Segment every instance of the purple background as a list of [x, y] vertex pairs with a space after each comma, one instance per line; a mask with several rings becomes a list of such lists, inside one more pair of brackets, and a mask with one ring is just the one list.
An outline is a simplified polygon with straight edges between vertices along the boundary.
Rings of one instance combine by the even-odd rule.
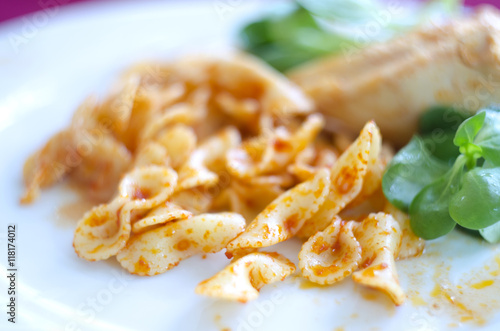
[[87, 1], [85, 0], [0, 0], [0, 22], [34, 12], [47, 8], [73, 3]]
[[[13, 18], [17, 17], [40, 10], [44, 8], [72, 3], [87, 1], [89, 0], [0, 0], [0, 22]], [[486, 3], [500, 7], [500, 0], [465, 0], [465, 4], [469, 6], [473, 6]], [[97, 0], [90, 0], [93, 1], [99, 1]]]

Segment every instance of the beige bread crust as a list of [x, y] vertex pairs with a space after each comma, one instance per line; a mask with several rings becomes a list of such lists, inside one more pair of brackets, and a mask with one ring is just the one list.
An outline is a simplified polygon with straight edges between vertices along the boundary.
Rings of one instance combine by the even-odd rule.
[[427, 107], [437, 104], [452, 104], [474, 111], [495, 102], [500, 102], [500, 12], [490, 7], [483, 7], [469, 17], [457, 19], [445, 25], [440, 26], [434, 25], [425, 27], [385, 43], [372, 45], [361, 50], [312, 62], [296, 69], [289, 73], [289, 77], [314, 99], [317, 107], [325, 114], [330, 125], [340, 123], [349, 130], [358, 131], [369, 120], [375, 120], [385, 138], [401, 145], [408, 141], [416, 129], [419, 116]]

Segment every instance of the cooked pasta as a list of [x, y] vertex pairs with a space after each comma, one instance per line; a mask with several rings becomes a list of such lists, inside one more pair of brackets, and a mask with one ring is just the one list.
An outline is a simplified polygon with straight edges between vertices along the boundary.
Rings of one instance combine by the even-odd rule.
[[277, 253], [255, 252], [246, 255], [236, 260], [212, 277], [200, 283], [195, 290], [198, 294], [243, 302], [256, 299], [258, 296], [258, 290], [267, 284], [282, 280], [286, 277], [295, 272], [296, 268], [294, 264], [284, 257]]
[[329, 173], [326, 169], [322, 169], [312, 178], [283, 193], [264, 209], [249, 225], [243, 233], [230, 242], [227, 246], [227, 251], [230, 255], [235, 251], [241, 249], [267, 247], [279, 243], [288, 239], [295, 235], [302, 226], [304, 221], [312, 217], [325, 200], [328, 193], [330, 178]]
[[353, 273], [353, 280], [367, 286], [382, 290], [388, 294], [396, 305], [402, 304], [405, 298], [405, 295], [399, 284], [398, 278], [395, 265], [395, 258], [398, 256], [401, 242], [401, 231], [398, 224], [391, 215], [382, 213], [371, 214], [355, 229], [355, 235], [362, 248], [362, 261], [360, 266], [360, 270]]
[[299, 254], [299, 266], [304, 277], [313, 282], [323, 285], [335, 283], [352, 274], [353, 271], [357, 269], [361, 261], [361, 257], [362, 249], [352, 230], [358, 225], [354, 222], [344, 222], [339, 217], [335, 217], [331, 224], [323, 231], [318, 232], [309, 239], [303, 246]]
[[117, 258], [121, 265], [133, 274], [150, 276], [162, 273], [174, 267], [182, 260], [199, 253], [216, 253], [225, 247], [229, 241], [244, 229], [245, 221], [241, 216], [235, 213], [215, 213], [213, 214], [202, 214], [174, 222], [170, 222], [139, 234], [132, 235], [126, 246], [118, 253]]
[[407, 217], [382, 200], [382, 205], [372, 202], [379, 201], [382, 174], [392, 155], [390, 147], [383, 144], [378, 128], [374, 122], [368, 122], [354, 142], [344, 135], [323, 132], [324, 118], [312, 109], [312, 102], [296, 87], [284, 77], [251, 57], [240, 55], [226, 58], [187, 58], [167, 64], [139, 64], [128, 71], [106, 100], [101, 103], [90, 97], [77, 110], [69, 127], [54, 136], [25, 162], [24, 173], [26, 191], [21, 202], [32, 202], [42, 188], [68, 177], [104, 202], [83, 215], [75, 230], [73, 245], [78, 256], [90, 261], [102, 260], [115, 256], [123, 268], [136, 275], [151, 276], [166, 272], [193, 255], [219, 252], [225, 249], [232, 263], [211, 278], [200, 283], [196, 289], [199, 294], [243, 302], [256, 299], [261, 286], [283, 279], [295, 272], [295, 265], [279, 254], [258, 251], [297, 236], [307, 239], [299, 254], [299, 266], [303, 277], [320, 284], [332, 284], [351, 275], [355, 282], [384, 291], [399, 305], [404, 301], [404, 293], [398, 283], [395, 260], [419, 255], [425, 243], [411, 233]]
[[297, 234], [302, 237], [309, 237], [326, 228], [334, 217], [350, 202], [354, 200], [361, 191], [363, 187], [363, 183], [370, 165], [376, 163], [379, 156], [379, 152], [381, 147], [381, 137], [378, 129], [374, 122], [368, 122], [361, 132], [359, 137], [346, 149], [332, 167], [330, 171], [331, 177], [330, 192], [325, 202], [314, 216], [306, 221]]

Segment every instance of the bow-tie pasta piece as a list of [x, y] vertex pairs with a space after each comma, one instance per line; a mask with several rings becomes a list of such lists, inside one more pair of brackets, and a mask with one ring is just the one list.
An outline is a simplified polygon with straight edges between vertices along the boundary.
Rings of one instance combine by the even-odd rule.
[[140, 141], [143, 142], [153, 139], [164, 129], [172, 125], [177, 124], [193, 125], [199, 122], [205, 118], [207, 114], [206, 106], [210, 95], [210, 90], [205, 87], [201, 87], [193, 91], [189, 97], [184, 102], [180, 102], [169, 107], [163, 113], [158, 114], [147, 123], [141, 134]]
[[73, 246], [78, 256], [90, 261], [102, 260], [116, 254], [120, 249], [124, 247], [130, 235], [131, 226], [130, 225], [130, 219], [131, 215], [130, 210], [123, 207], [126, 203], [125, 199], [118, 198], [107, 204], [103, 204], [94, 208], [85, 214], [78, 224], [74, 234]]
[[395, 259], [398, 255], [401, 242], [401, 231], [398, 223], [391, 215], [383, 213], [371, 214], [355, 229], [355, 234], [362, 248], [362, 260], [359, 270], [353, 273], [352, 277], [355, 282], [380, 290], [388, 294], [396, 305], [401, 305], [405, 299], [405, 294], [399, 284], [395, 263]]
[[23, 168], [23, 175], [26, 188], [25, 192], [21, 200], [22, 203], [30, 203], [38, 197], [41, 188], [47, 187], [60, 180], [72, 169], [66, 165], [70, 155], [69, 151], [74, 150], [75, 142], [74, 133], [70, 130], [65, 130], [56, 134], [46, 143], [44, 147], [30, 156], [26, 161]]
[[[370, 159], [365, 177], [363, 181], [363, 185], [361, 190], [357, 197], [349, 204], [350, 207], [358, 205], [363, 203], [373, 195], [376, 191], [381, 189], [382, 182], [382, 178], [385, 172], [387, 165], [391, 160], [394, 155], [394, 151], [389, 145], [383, 144], [380, 149], [380, 153], [372, 152], [370, 154]], [[380, 146], [379, 144], [376, 145]]]
[[192, 213], [171, 202], [166, 201], [164, 204], [157, 207], [152, 210], [144, 217], [132, 224], [132, 233], [137, 233], [149, 229], [149, 227], [162, 224], [176, 220], [188, 218], [192, 216]]
[[358, 222], [362, 222], [366, 217], [372, 213], [377, 213], [384, 210], [387, 200], [380, 186], [374, 193], [367, 197], [362, 201], [357, 201], [357, 198], [352, 202], [346, 206], [343, 210], [339, 212], [338, 216], [343, 219], [348, 220], [353, 220]]
[[209, 212], [214, 200], [214, 196], [213, 193], [217, 191], [209, 191], [202, 187], [197, 187], [189, 189], [180, 191], [173, 194], [169, 200], [171, 202], [172, 202], [186, 210], [194, 214], [199, 214]]
[[215, 98], [216, 102], [223, 112], [230, 116], [234, 120], [239, 124], [242, 125], [254, 122], [258, 113], [259, 109], [259, 104], [257, 100], [251, 98], [247, 98], [240, 100], [235, 97], [227, 92], [220, 92]]
[[238, 147], [228, 152], [227, 159], [227, 167], [229, 172], [234, 176], [242, 180], [250, 180], [256, 176], [273, 173], [283, 170], [296, 156], [300, 152], [312, 143], [323, 127], [324, 123], [322, 116], [314, 114], [307, 117], [303, 124], [293, 133], [291, 133], [283, 127], [278, 127], [272, 132], [265, 132], [260, 136], [249, 140]]
[[338, 154], [335, 149], [323, 143], [317, 143], [312, 146], [309, 146], [297, 155], [293, 164], [290, 164], [287, 169], [290, 173], [296, 176], [300, 181], [304, 181], [313, 176], [320, 169], [325, 168], [329, 169], [334, 165], [338, 158]]
[[399, 261], [407, 258], [419, 256], [423, 253], [425, 246], [425, 240], [415, 235], [411, 229], [409, 215], [403, 212], [388, 202], [387, 201], [384, 210], [384, 212], [393, 216], [398, 223], [402, 233], [401, 247], [397, 257]]
[[170, 157], [169, 157], [167, 149], [159, 143], [152, 141], [142, 146], [138, 151], [135, 158], [134, 165], [135, 168], [142, 167], [150, 165], [154, 165], [168, 167], [171, 165]]
[[328, 170], [324, 169], [316, 174], [313, 178], [294, 187], [281, 195], [273, 201], [254, 219], [243, 233], [229, 243], [227, 247], [228, 254], [240, 249], [252, 247], [254, 248], [270, 246], [286, 240], [290, 238], [299, 230], [303, 223], [315, 213], [328, 195], [330, 178]]
[[184, 102], [180, 102], [175, 104], [168, 108], [161, 114], [157, 114], [155, 119], [147, 122], [145, 126], [141, 132], [140, 141], [141, 145], [148, 141], [155, 140], [157, 135], [164, 129], [171, 125], [180, 123], [183, 124], [191, 124], [197, 120], [191, 111], [190, 105]]
[[[116, 113], [107, 114], [110, 110], [98, 105], [94, 98], [88, 98], [78, 108], [68, 129], [62, 131], [51, 138], [44, 147], [31, 156], [25, 163], [24, 174], [27, 190], [20, 202], [27, 203], [32, 202], [36, 197], [40, 188], [48, 186], [63, 178], [69, 173], [73, 173], [75, 178], [82, 184], [90, 188], [93, 198], [105, 200], [112, 194], [120, 177], [130, 164], [131, 156], [127, 148], [112, 134], [122, 125], [114, 122], [119, 120]], [[129, 99], [134, 97], [134, 91], [125, 93]], [[127, 111], [127, 105], [124, 105], [125, 118]], [[117, 112], [122, 109], [118, 107]]]
[[115, 85], [108, 98], [98, 107], [89, 112], [76, 112], [72, 120], [72, 126], [89, 126], [91, 120], [92, 121], [101, 125], [109, 128], [113, 135], [118, 137], [123, 134], [128, 127], [131, 116], [134, 103], [140, 88], [140, 75], [139, 74], [129, 75], [120, 81]]
[[358, 138], [345, 150], [331, 169], [331, 179], [330, 192], [327, 198], [316, 214], [306, 222], [297, 234], [300, 237], [309, 237], [326, 228], [334, 217], [349, 203], [356, 198], [361, 191], [370, 160], [374, 158], [378, 157], [381, 146], [381, 138], [379, 130], [374, 122], [368, 122], [362, 130]]
[[261, 113], [269, 113], [278, 116], [307, 114], [313, 109], [313, 104], [305, 94], [282, 75], [252, 56], [244, 54], [230, 55], [217, 58], [203, 57], [187, 57], [177, 62], [173, 69], [173, 75], [191, 83], [197, 85], [209, 82], [215, 91], [225, 91], [240, 100], [253, 99], [259, 102]]
[[228, 152], [226, 157], [227, 163], [227, 168], [231, 175], [235, 177], [243, 180], [257, 176], [261, 169], [268, 165], [263, 163], [271, 160], [263, 160], [264, 152], [268, 145], [268, 139], [262, 136], [258, 136], [243, 142], [242, 144]]
[[269, 144], [264, 152], [263, 161], [270, 160], [269, 162], [262, 162], [265, 164], [269, 164], [269, 166], [264, 168], [262, 172], [278, 171], [283, 169], [294, 160], [298, 153], [314, 142], [314, 141], [324, 126], [324, 120], [322, 116], [318, 114], [313, 114], [308, 116], [295, 132], [291, 134], [285, 131], [284, 130], [281, 136], [279, 130], [275, 131], [276, 135], [272, 136], [271, 144]]
[[261, 138], [265, 138], [271, 133], [276, 130], [276, 119], [272, 114], [266, 113], [261, 113], [258, 119], [258, 124], [257, 131], [256, 135], [260, 136]]
[[222, 162], [227, 151], [240, 143], [241, 139], [240, 135], [237, 129], [233, 127], [228, 127], [207, 140], [192, 152], [185, 164], [179, 169], [179, 183], [177, 191], [184, 190], [199, 186], [210, 186], [215, 184], [219, 181], [219, 176], [208, 168], [218, 162]]
[[166, 148], [170, 159], [172, 168], [177, 169], [183, 164], [184, 164], [196, 147], [197, 139], [194, 129], [183, 124], [177, 124], [165, 129], [158, 137], [156, 141]]
[[231, 210], [240, 214], [250, 223], [263, 209], [284, 192], [280, 187], [280, 186], [274, 183], [266, 184], [259, 184], [240, 182], [236, 180], [233, 180], [228, 189], [228, 199]]
[[259, 290], [265, 285], [278, 281], [282, 281], [288, 276], [295, 272], [296, 268], [294, 264], [286, 258], [277, 253], [255, 252], [244, 256], [236, 260], [212, 277], [202, 282], [196, 287], [195, 292], [202, 295], [229, 300], [236, 300], [244, 303], [257, 298], [259, 294]]
[[304, 181], [308, 179], [313, 176], [314, 172], [313, 166], [310, 165], [316, 157], [316, 151], [313, 146], [309, 146], [302, 151], [298, 153], [293, 163], [287, 167], [287, 171], [294, 175], [298, 178]]
[[51, 137], [47, 143], [39, 150], [32, 154], [26, 161], [23, 168], [23, 176], [26, 188], [24, 194], [21, 198], [21, 203], [32, 203], [38, 196], [41, 188], [49, 186], [62, 179], [76, 167], [81, 161], [81, 154], [78, 148], [76, 132], [82, 129], [83, 126], [89, 122], [93, 124], [94, 122], [87, 118], [94, 112], [97, 106], [97, 102], [95, 98], [89, 97], [81, 104], [75, 112], [74, 118], [81, 118], [68, 128], [63, 130]]
[[248, 248], [244, 248], [237, 250], [232, 253], [228, 253], [227, 250], [225, 254], [227, 258], [233, 261], [233, 262], [249, 254], [254, 253], [259, 251], [259, 249], [258, 248], [254, 248], [250, 247]]
[[268, 205], [288, 188], [292, 187], [295, 183], [294, 178], [289, 173], [284, 173], [279, 175], [260, 176], [254, 178], [250, 181], [242, 181], [232, 178], [224, 193], [227, 198], [227, 208], [242, 215], [249, 223]]
[[108, 134], [104, 134], [98, 130], [94, 129], [75, 133], [78, 141], [77, 146], [81, 146], [81, 151], [74, 155], [74, 160], [78, 162], [74, 170], [70, 173], [70, 177], [87, 188], [86, 193], [95, 200], [104, 201], [109, 201], [116, 192], [116, 188], [121, 178], [130, 166], [132, 159], [131, 154], [124, 145], [115, 138]]
[[[79, 130], [91, 128], [94, 128], [98, 122], [96, 114], [100, 111], [100, 106], [96, 97], [94, 96], [89, 96], [81, 103], [75, 111], [71, 120], [70, 127], [75, 130]], [[110, 123], [107, 123], [108, 126]]]
[[132, 235], [127, 244], [117, 255], [117, 259], [123, 267], [133, 274], [150, 276], [162, 273], [178, 265], [180, 261], [200, 253], [215, 253], [224, 248], [228, 242], [244, 230], [245, 222], [241, 216], [235, 213], [219, 213], [215, 214], [203, 214], [185, 219], [167, 223], [162, 226], [138, 234]]
[[244, 183], [251, 185], [262, 186], [276, 186], [282, 188], [289, 188], [293, 186], [296, 182], [296, 181], [291, 174], [284, 172], [284, 173], [269, 175], [265, 175], [254, 177], [248, 180], [239, 182]]
[[155, 207], [167, 200], [174, 191], [177, 183], [177, 174], [173, 169], [154, 165], [137, 168], [127, 173], [120, 183], [119, 188], [119, 196], [130, 201], [126, 202], [134, 209], [150, 209]]
[[142, 88], [140, 88], [134, 100], [133, 106], [130, 114], [130, 118], [127, 126], [125, 130], [116, 137], [127, 147], [127, 149], [133, 153], [139, 148], [139, 143], [138, 139], [143, 129], [146, 125], [155, 111], [154, 103], [150, 95]]
[[173, 192], [177, 181], [177, 175], [174, 170], [164, 167], [152, 166], [135, 169], [127, 174], [119, 184], [119, 196], [108, 205], [102, 205], [93, 209], [83, 217], [78, 224], [75, 233], [73, 244], [75, 250], [79, 256], [91, 261], [105, 259], [117, 253], [126, 243], [131, 233], [131, 221], [137, 214], [157, 206], [166, 201]]
[[217, 188], [213, 197], [210, 202], [210, 206], [208, 207], [211, 212], [215, 212], [230, 211], [235, 212], [241, 215], [241, 213], [233, 209], [231, 205], [232, 205], [231, 200], [230, 202], [231, 195], [234, 195], [234, 191], [231, 190], [230, 187], [225, 187], [221, 188]]
[[304, 277], [311, 281], [322, 285], [335, 283], [352, 274], [358, 267], [361, 261], [361, 248], [360, 244], [355, 237], [353, 231], [357, 224], [353, 221], [345, 222], [336, 216], [332, 222], [324, 231], [318, 232], [310, 238], [303, 245], [299, 255], [299, 267]]
[[[89, 99], [76, 111], [71, 124], [65, 131], [53, 137], [49, 143], [28, 160], [25, 167], [26, 192], [21, 202], [28, 203], [35, 199], [41, 185], [45, 187], [57, 181], [73, 170], [73, 166], [67, 164], [68, 150], [73, 151], [83, 142], [75, 140], [74, 133], [87, 130], [96, 130], [115, 139], [124, 145], [127, 150], [134, 153], [148, 141], [155, 140], [156, 136], [166, 128], [176, 124], [193, 125], [198, 138], [203, 138], [229, 124], [238, 124], [230, 120], [224, 110], [232, 109], [241, 114], [255, 113], [255, 120], [240, 124], [243, 131], [255, 132], [260, 118], [265, 114], [277, 118], [307, 114], [313, 109], [311, 100], [284, 77], [250, 56], [237, 56], [231, 55], [224, 58], [195, 57], [183, 58], [173, 63], [163, 64], [150, 63], [136, 66], [127, 72], [118, 85], [103, 103], [99, 104], [93, 99]], [[80, 172], [92, 176], [87, 170], [98, 163], [94, 161], [89, 167], [84, 167]], [[172, 160], [172, 165], [176, 170], [183, 160]], [[104, 155], [102, 164], [111, 160]], [[90, 187], [94, 180], [84, 184]]]

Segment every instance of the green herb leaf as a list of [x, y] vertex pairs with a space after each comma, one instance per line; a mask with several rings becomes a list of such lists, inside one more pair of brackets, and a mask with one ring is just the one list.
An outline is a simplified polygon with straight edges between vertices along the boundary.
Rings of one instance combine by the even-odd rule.
[[433, 157], [425, 147], [424, 142], [420, 137], [414, 136], [410, 143], [397, 153], [389, 165], [383, 178], [382, 187], [385, 195], [392, 204], [400, 209], [407, 211], [411, 202], [418, 193], [427, 185], [433, 182], [448, 171], [451, 168], [443, 162]]
[[[500, 242], [500, 112], [493, 109], [486, 109], [463, 121], [454, 132], [457, 124], [466, 117], [450, 108], [441, 106], [432, 108], [420, 121], [420, 128], [424, 134], [422, 138], [416, 137], [402, 150], [396, 156], [389, 166], [383, 179], [383, 189], [386, 196], [393, 204], [404, 210], [409, 205], [410, 223], [415, 234], [425, 239], [433, 239], [446, 234], [458, 224], [461, 229], [482, 237], [490, 242]], [[443, 162], [454, 163], [450, 170], [443, 174]], [[434, 180], [422, 187], [417, 186], [429, 179]], [[450, 116], [454, 116], [455, 121], [450, 121]], [[465, 165], [468, 171], [463, 175]], [[403, 167], [407, 172], [397, 167]]]
[[468, 235], [479, 239], [483, 239], [483, 238], [480, 233], [479, 230], [474, 230], [465, 228], [457, 224], [455, 228], [456, 229]]
[[473, 229], [482, 229], [491, 226], [500, 220], [500, 168], [476, 168], [464, 174], [461, 188], [452, 198], [450, 202], [449, 211], [451, 216], [457, 223], [466, 228]]
[[437, 105], [429, 108], [421, 117], [419, 121], [419, 132], [423, 134], [432, 133], [437, 130], [452, 131], [454, 135], [456, 131], [462, 122], [464, 121], [472, 115], [471, 113], [461, 110], [456, 109], [450, 106], [441, 105]]
[[449, 206], [450, 200], [453, 195], [458, 189], [465, 162], [465, 158], [461, 156], [457, 160], [452, 169], [444, 176], [422, 189], [415, 197], [411, 203], [409, 211], [410, 219], [410, 224], [414, 233], [418, 236], [425, 239], [435, 239], [448, 233], [455, 227], [456, 223], [449, 213]]
[[410, 208], [410, 224], [413, 231], [416, 235], [427, 240], [440, 237], [450, 232], [455, 227], [456, 223], [449, 215], [448, 208], [450, 194], [442, 194], [446, 191], [448, 182], [443, 178], [432, 184], [427, 186], [421, 191], [420, 191], [412, 202]]
[[246, 27], [244, 27], [240, 33], [240, 37], [243, 44], [247, 47], [254, 47], [257, 45], [261, 45], [272, 41], [272, 37], [270, 34], [270, 27], [272, 23], [271, 18], [268, 18], [248, 24]]
[[300, 47], [294, 44], [288, 43], [282, 43], [276, 42], [255, 46], [256, 47], [245, 49], [250, 53], [259, 57], [276, 69], [280, 71], [284, 71], [307, 61], [325, 54], [324, 52], [321, 52], [310, 49]]
[[297, 7], [288, 13], [283, 15], [277, 15], [271, 16], [250, 24], [243, 28], [240, 33], [240, 39], [245, 50], [259, 57], [280, 71], [285, 71], [290, 68], [312, 59], [338, 52], [341, 50], [342, 45], [349, 44], [350, 39], [338, 34], [327, 32], [320, 27], [310, 12], [298, 5]]
[[445, 131], [441, 129], [435, 129], [433, 133], [429, 133], [422, 136], [422, 139], [424, 143], [426, 148], [434, 158], [435, 157], [440, 160], [445, 162], [451, 166], [460, 154], [459, 149], [453, 142], [455, 135], [455, 131], [449, 130]]
[[500, 241], [500, 222], [498, 222], [494, 224], [485, 228], [479, 230], [480, 235], [487, 241], [491, 243], [499, 243]]
[[468, 144], [473, 143], [474, 139], [483, 126], [486, 116], [486, 112], [481, 112], [466, 120], [461, 124], [457, 130], [456, 135], [454, 139], [454, 145], [461, 147], [465, 146]]
[[[322, 56], [339, 54], [375, 41], [383, 41], [391, 38], [398, 33], [406, 31], [423, 22], [435, 18], [435, 14], [450, 16], [460, 7], [460, 0], [436, 0], [414, 5], [412, 10], [402, 10], [383, 1], [361, 0], [301, 0], [294, 4], [286, 4], [288, 11], [283, 11], [279, 14], [270, 15], [250, 24], [243, 28], [240, 34], [240, 38], [243, 49], [259, 57], [281, 71], [285, 71], [302, 63]], [[361, 37], [359, 32], [374, 23], [374, 15], [379, 28], [378, 33], [363, 33]], [[274, 10], [282, 9], [275, 5]]]
[[496, 111], [490, 110], [484, 111], [485, 117], [484, 123], [482, 128], [477, 135], [474, 142], [477, 146], [481, 148], [481, 155], [494, 166], [500, 166], [500, 113]]
[[369, 0], [323, 0], [319, 1], [317, 0], [299, 0], [300, 4], [316, 15], [332, 21], [344, 21], [348, 23], [353, 22], [365, 22], [366, 20], [373, 19], [373, 14], [384, 9], [383, 5], [377, 1]]

